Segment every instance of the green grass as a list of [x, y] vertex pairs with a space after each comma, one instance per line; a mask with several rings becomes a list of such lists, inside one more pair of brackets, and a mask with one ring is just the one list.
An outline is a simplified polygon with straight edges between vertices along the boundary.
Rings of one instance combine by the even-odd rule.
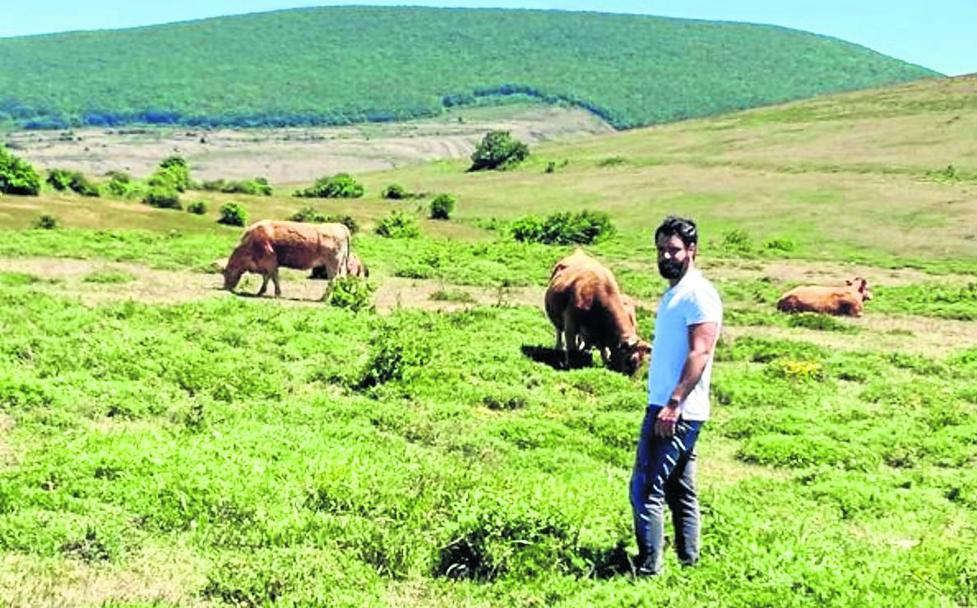
[[357, 7], [329, 7], [238, 16], [123, 30], [0, 39], [0, 60], [6, 68], [0, 78], [0, 118], [28, 126], [109, 125], [140, 122], [200, 125], [272, 126], [395, 120], [437, 114], [447, 106], [485, 103], [506, 95], [579, 105], [595, 112], [617, 127], [631, 127], [721, 113], [839, 91], [868, 88], [931, 77], [937, 74], [840, 40], [772, 26], [576, 12]]
[[[977, 269], [966, 217], [974, 203], [966, 183], [919, 179], [926, 158], [959, 154], [961, 134], [891, 161], [878, 141], [919, 138], [941, 114], [920, 100], [963, 95], [967, 80], [901, 90], [909, 101], [886, 129], [847, 116], [900, 111], [889, 97], [866, 93], [831, 102], [832, 120], [807, 113], [741, 126], [742, 115], [541, 148], [525, 167], [499, 175], [465, 175], [462, 162], [443, 162], [364, 175], [365, 198], [317, 204], [318, 211], [353, 215], [365, 228], [353, 241], [384, 298], [392, 276], [426, 279], [449, 301], [499, 290], [499, 304], [450, 313], [398, 308], [389, 313], [213, 294], [170, 306], [127, 301], [92, 304], [21, 260], [35, 256], [117, 261], [202, 272], [231, 251], [241, 233], [205, 218], [74, 196], [7, 197], [0, 204], [0, 328], [0, 604], [151, 605], [629, 606], [633, 605], [948, 606], [977, 604], [977, 389], [977, 350], [964, 339], [965, 321], [977, 318], [977, 299], [965, 275]], [[546, 364], [554, 330], [539, 307], [503, 305], [503, 291], [517, 287], [541, 300], [552, 264], [573, 248], [513, 242], [506, 222], [523, 214], [587, 209], [608, 211], [620, 231], [590, 250], [615, 270], [623, 290], [639, 298], [640, 334], [651, 335], [651, 306], [665, 285], [655, 272], [649, 231], [664, 213], [680, 210], [702, 220], [701, 264], [725, 300], [727, 333], [719, 343], [713, 377], [714, 414], [699, 443], [699, 481], [704, 517], [702, 562], [682, 570], [669, 553], [662, 578], [636, 581], [620, 571], [633, 546], [627, 484], [645, 397], [644, 380], [604, 371], [597, 361], [566, 372]], [[864, 270], [875, 294], [861, 320], [778, 314], [778, 295], [813, 274], [841, 279]], [[381, 187], [396, 181], [415, 191], [458, 193], [466, 203], [451, 222], [420, 222], [418, 239], [388, 239], [371, 234], [374, 223], [402, 204], [379, 200]], [[883, 171], [769, 170], [830, 151], [834, 136], [860, 125], [878, 135], [859, 158], [833, 157], [832, 164], [888, 167]], [[240, 196], [251, 217], [286, 217], [298, 208], [293, 198]], [[731, 133], [753, 142], [748, 150], [701, 153], [710, 163], [686, 164], [682, 146], [716, 146]], [[54, 207], [65, 224], [57, 232], [27, 229], [38, 212]], [[923, 332], [947, 338], [938, 355], [914, 345]], [[807, 120], [801, 143], [779, 128]], [[551, 159], [562, 165], [554, 175], [542, 171]], [[751, 154], [749, 169], [733, 157]]]

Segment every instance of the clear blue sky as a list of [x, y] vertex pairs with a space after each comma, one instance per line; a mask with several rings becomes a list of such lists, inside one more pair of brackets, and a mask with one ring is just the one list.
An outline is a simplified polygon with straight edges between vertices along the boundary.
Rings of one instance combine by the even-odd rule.
[[951, 75], [977, 72], [977, 0], [935, 0], [910, 2], [905, 0], [666, 0], [641, 2], [629, 0], [456, 0], [445, 2], [418, 0], [371, 1], [259, 0], [164, 0], [160, 2], [137, 0], [0, 0], [0, 37], [78, 30], [119, 28], [217, 16], [308, 6], [351, 4], [523, 8], [590, 10], [775, 24], [833, 36], [863, 45], [885, 54]]

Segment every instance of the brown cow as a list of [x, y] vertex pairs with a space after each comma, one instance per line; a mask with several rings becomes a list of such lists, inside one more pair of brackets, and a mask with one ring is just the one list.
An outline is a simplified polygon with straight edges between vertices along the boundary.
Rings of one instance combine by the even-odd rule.
[[564, 350], [564, 365], [569, 368], [571, 352], [596, 347], [600, 350], [604, 362], [617, 371], [631, 375], [650, 352], [650, 345], [638, 338], [633, 306], [630, 314], [625, 306], [615, 278], [609, 270], [578, 248], [574, 253], [560, 260], [554, 268], [545, 297], [546, 313], [556, 329], [556, 350]]
[[349, 253], [350, 230], [344, 225], [337, 223], [318, 224], [284, 221], [262, 220], [247, 228], [239, 244], [233, 252], [223, 271], [225, 289], [233, 291], [245, 272], [260, 273], [264, 278], [257, 295], [265, 294], [269, 278], [274, 282], [276, 297], [281, 295], [278, 272], [279, 266], [304, 270], [324, 265], [330, 278], [346, 276]]
[[872, 298], [865, 279], [860, 277], [856, 277], [846, 281], [846, 286], [842, 287], [820, 286], [800, 286], [793, 289], [784, 294], [777, 303], [778, 310], [789, 313], [798, 312], [812, 312], [839, 315], [861, 316], [864, 303]]

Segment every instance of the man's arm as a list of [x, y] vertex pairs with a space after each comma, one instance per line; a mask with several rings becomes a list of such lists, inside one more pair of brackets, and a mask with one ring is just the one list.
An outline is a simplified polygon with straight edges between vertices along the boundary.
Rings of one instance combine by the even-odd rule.
[[660, 411], [655, 422], [655, 433], [662, 437], [670, 437], [674, 434], [675, 426], [679, 417], [680, 406], [699, 380], [715, 348], [719, 326], [718, 322], [706, 322], [688, 326], [689, 340], [689, 351], [679, 381], [673, 390], [672, 395], [667, 404]]

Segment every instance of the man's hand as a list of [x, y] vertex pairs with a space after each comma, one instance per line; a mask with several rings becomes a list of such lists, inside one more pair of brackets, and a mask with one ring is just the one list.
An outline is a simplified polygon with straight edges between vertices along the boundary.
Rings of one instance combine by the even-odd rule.
[[655, 434], [660, 437], [665, 438], [670, 438], [674, 435], [680, 412], [679, 404], [675, 399], [671, 399], [668, 404], [660, 409], [655, 422]]

